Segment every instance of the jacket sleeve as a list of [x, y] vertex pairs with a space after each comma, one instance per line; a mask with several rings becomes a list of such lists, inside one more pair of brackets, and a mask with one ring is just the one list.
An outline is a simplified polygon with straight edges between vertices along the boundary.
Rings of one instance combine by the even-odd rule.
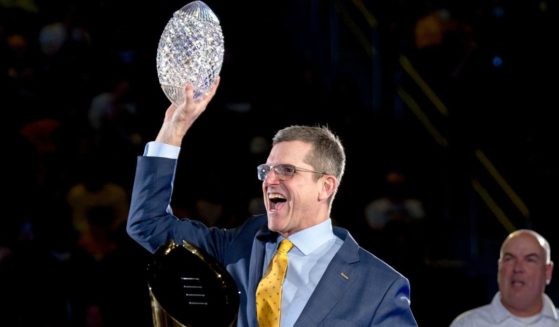
[[405, 277], [401, 277], [394, 280], [394, 283], [389, 288], [376, 313], [371, 326], [418, 326], [411, 309], [410, 290], [409, 282]]
[[180, 219], [175, 216], [171, 208], [171, 200], [177, 160], [157, 157], [150, 157], [140, 156], [137, 160], [136, 170], [127, 225], [127, 232], [129, 236], [153, 254], [160, 247], [171, 240], [180, 243], [185, 239], [217, 258], [221, 258], [226, 248], [228, 239], [232, 237], [232, 233], [213, 227], [208, 227], [199, 221], [188, 219]]

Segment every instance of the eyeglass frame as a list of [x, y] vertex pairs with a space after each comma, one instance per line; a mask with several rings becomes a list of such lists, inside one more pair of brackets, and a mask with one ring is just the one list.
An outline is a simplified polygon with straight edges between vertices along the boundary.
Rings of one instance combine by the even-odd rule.
[[[261, 164], [257, 166], [257, 179], [264, 182], [266, 178], [271, 171], [275, 173], [279, 180], [283, 181], [291, 179], [297, 172], [308, 172], [323, 175], [328, 175], [328, 172], [321, 172], [295, 166], [291, 164], [279, 164], [273, 165], [265, 164]], [[278, 167], [285, 167], [293, 170], [293, 173], [287, 174], [283, 173], [279, 173], [276, 169]], [[260, 175], [260, 171], [265, 167], [268, 169], [264, 176], [261, 179]]]

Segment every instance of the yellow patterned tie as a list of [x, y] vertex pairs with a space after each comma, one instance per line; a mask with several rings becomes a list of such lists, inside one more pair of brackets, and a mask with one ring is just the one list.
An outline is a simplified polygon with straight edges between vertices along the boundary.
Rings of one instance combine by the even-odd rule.
[[278, 249], [271, 262], [265, 275], [261, 280], [258, 286], [256, 294], [257, 320], [258, 318], [259, 327], [264, 327], [279, 326], [280, 320], [280, 312], [282, 289], [283, 282], [287, 268], [288, 257], [287, 253], [294, 246], [288, 239], [282, 240]]

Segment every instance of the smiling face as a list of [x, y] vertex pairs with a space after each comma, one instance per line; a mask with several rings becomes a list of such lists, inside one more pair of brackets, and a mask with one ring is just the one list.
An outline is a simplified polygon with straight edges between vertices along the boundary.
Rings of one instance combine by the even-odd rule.
[[[329, 218], [329, 204], [328, 199], [338, 185], [335, 177], [331, 175], [319, 175], [310, 172], [298, 171], [290, 178], [285, 180], [280, 180], [272, 170], [262, 183], [263, 197], [268, 216], [268, 228], [286, 237], [296, 232], [315, 225]], [[299, 141], [288, 141], [278, 143], [273, 146], [266, 163], [270, 165], [285, 164], [291, 164], [298, 167], [310, 170], [316, 170], [304, 160], [312, 150], [312, 144]]]
[[551, 278], [553, 266], [552, 262], [547, 262], [547, 254], [540, 240], [534, 234], [525, 231], [513, 233], [506, 239], [502, 247], [498, 268], [498, 279], [499, 289], [501, 293], [501, 301], [506, 308], [513, 314], [517, 316], [524, 317], [530, 316], [541, 312], [543, 305], [543, 295], [546, 284]]

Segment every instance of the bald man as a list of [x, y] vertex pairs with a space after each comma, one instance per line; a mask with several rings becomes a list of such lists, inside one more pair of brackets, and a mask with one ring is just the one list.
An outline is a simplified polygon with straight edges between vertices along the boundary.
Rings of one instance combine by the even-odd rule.
[[543, 327], [559, 327], [559, 318], [558, 311], [552, 301], [545, 293], [545, 288], [551, 281], [553, 269], [550, 253], [550, 246], [546, 239], [533, 230], [522, 229], [513, 232], [506, 238], [501, 247], [498, 263], [498, 284], [499, 290], [490, 304], [467, 311], [456, 317], [449, 327], [485, 327], [502, 326], [513, 327], [520, 326]]

